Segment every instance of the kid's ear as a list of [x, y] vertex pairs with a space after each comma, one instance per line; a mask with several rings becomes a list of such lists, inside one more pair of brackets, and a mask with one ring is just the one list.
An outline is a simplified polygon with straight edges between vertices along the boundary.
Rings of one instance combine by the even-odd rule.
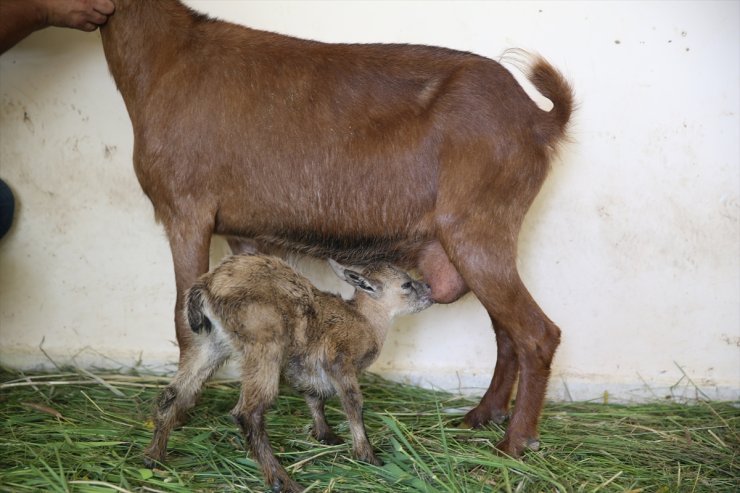
[[346, 282], [358, 289], [363, 291], [374, 298], [378, 298], [381, 293], [381, 287], [367, 279], [363, 275], [351, 270], [345, 270], [344, 274]]
[[346, 281], [345, 275], [344, 272], [348, 269], [342, 265], [330, 258], [329, 257], [328, 262], [334, 272], [341, 280]]
[[365, 277], [360, 273], [345, 267], [331, 259], [329, 259], [329, 263], [337, 276], [354, 287], [365, 292], [372, 297], [375, 298], [380, 297], [381, 287]]

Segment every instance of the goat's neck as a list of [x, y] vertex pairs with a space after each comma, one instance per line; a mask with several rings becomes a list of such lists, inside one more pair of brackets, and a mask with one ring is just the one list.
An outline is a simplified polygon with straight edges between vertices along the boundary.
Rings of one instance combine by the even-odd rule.
[[104, 52], [112, 75], [130, 111], [135, 106], [135, 102], [146, 95], [146, 91], [154, 85], [158, 77], [177, 57], [177, 50], [186, 42], [195, 19], [191, 11], [177, 0], [117, 0], [115, 12], [101, 29]]
[[376, 336], [377, 343], [381, 346], [384, 342], [389, 328], [392, 322], [393, 315], [388, 313], [387, 308], [378, 303], [377, 301], [362, 293], [358, 293], [352, 301], [356, 309], [367, 321]]

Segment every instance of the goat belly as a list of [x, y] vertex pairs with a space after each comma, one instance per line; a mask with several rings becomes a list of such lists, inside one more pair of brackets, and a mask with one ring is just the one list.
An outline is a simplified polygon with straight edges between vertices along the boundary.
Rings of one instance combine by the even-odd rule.
[[318, 364], [306, 364], [305, 359], [297, 357], [290, 357], [284, 371], [284, 377], [288, 384], [298, 392], [326, 398], [336, 394], [335, 390], [323, 368]]

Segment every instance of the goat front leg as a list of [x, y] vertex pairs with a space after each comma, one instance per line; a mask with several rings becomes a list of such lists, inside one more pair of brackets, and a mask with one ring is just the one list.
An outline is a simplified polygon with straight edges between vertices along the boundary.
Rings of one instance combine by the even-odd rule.
[[343, 443], [342, 439], [336, 435], [326, 421], [324, 406], [325, 406], [325, 398], [310, 394], [305, 394], [304, 397], [313, 417], [314, 424], [312, 434], [319, 442], [329, 445], [337, 445]]
[[384, 463], [376, 456], [367, 436], [363, 416], [363, 398], [354, 368], [349, 368], [345, 365], [339, 368], [335, 365], [334, 371], [330, 373], [333, 384], [337, 392], [348, 420], [353, 442], [353, 456], [359, 460], [381, 467]]
[[265, 426], [265, 414], [269, 406], [262, 402], [252, 407], [242, 404], [240, 398], [240, 405], [231, 412], [245, 438], [255, 459], [259, 464], [264, 476], [265, 482], [273, 492], [292, 493], [303, 492], [304, 488], [294, 481], [280, 464], [274, 454]]
[[174, 316], [176, 336], [180, 352], [179, 361], [181, 365], [186, 360], [194, 334], [191, 330], [184, 315], [184, 309], [185, 293], [195, 282], [199, 276], [207, 272], [209, 268], [209, 253], [211, 238], [213, 231], [213, 216], [203, 212], [199, 215], [194, 211], [188, 210], [189, 218], [184, 214], [180, 217], [171, 217], [165, 223], [173, 260], [176, 285], [176, 298]]

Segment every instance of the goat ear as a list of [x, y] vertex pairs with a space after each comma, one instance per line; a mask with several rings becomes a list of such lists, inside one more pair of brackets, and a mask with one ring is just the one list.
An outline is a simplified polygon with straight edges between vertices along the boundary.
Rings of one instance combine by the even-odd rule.
[[348, 283], [357, 289], [364, 291], [372, 297], [377, 298], [380, 294], [380, 286], [373, 283], [361, 274], [353, 270], [349, 269], [333, 260], [329, 258], [329, 263], [335, 273], [339, 278]]
[[345, 270], [347, 270], [347, 268], [330, 258], [329, 257], [328, 262], [334, 272], [340, 279], [345, 281], [347, 280], [345, 276]]
[[352, 270], [347, 269], [344, 271], [345, 281], [356, 288], [365, 292], [373, 298], [378, 298], [381, 293], [381, 287], [372, 282], [362, 275]]

